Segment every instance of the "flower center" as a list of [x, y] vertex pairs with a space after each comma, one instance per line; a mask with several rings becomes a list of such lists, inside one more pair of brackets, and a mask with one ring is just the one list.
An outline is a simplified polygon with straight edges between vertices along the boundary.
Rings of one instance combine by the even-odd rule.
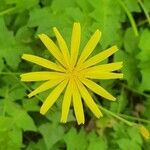
[[75, 69], [77, 68], [75, 68], [71, 70], [67, 70], [67, 73], [66, 71], [67, 76], [69, 79], [73, 78], [74, 79], [78, 77], [78, 75], [79, 75], [77, 70]]

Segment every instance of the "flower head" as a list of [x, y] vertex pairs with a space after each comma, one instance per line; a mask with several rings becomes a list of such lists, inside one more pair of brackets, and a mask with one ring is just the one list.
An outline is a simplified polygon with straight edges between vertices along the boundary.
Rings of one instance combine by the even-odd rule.
[[123, 78], [123, 73], [114, 73], [113, 71], [120, 69], [122, 66], [122, 62], [111, 63], [99, 65], [99, 61], [100, 62], [107, 58], [118, 50], [116, 46], [113, 46], [102, 52], [94, 56], [89, 58], [90, 55], [95, 48], [101, 37], [101, 32], [97, 29], [85, 46], [79, 57], [79, 51], [81, 34], [81, 30], [80, 23], [74, 23], [72, 32], [71, 43], [71, 50], [69, 51], [66, 43], [62, 36], [56, 27], [53, 28], [55, 34], [58, 42], [58, 47], [46, 34], [40, 34], [39, 37], [43, 43], [47, 48], [51, 54], [55, 57], [57, 63], [45, 59], [40, 57], [28, 54], [23, 54], [22, 59], [26, 60], [49, 69], [51, 71], [45, 71], [26, 73], [21, 75], [21, 81], [29, 82], [32, 81], [45, 81], [43, 84], [33, 91], [28, 95], [30, 97], [47, 90], [51, 88], [54, 88], [48, 96], [44, 102], [40, 110], [40, 114], [45, 114], [52, 106], [56, 101], [61, 94], [64, 93], [62, 107], [61, 122], [66, 123], [71, 103], [73, 104], [75, 115], [77, 119], [78, 124], [84, 124], [84, 115], [82, 99], [88, 107], [98, 119], [102, 114], [100, 110], [90, 94], [89, 91], [90, 90], [99, 95], [109, 100], [114, 101], [116, 97], [114, 97], [103, 88], [92, 80], [95, 79], [110, 79]]

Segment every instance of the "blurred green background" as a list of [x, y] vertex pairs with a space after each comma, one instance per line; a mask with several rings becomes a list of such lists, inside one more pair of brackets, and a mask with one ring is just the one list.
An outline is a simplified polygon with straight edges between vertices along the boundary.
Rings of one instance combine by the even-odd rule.
[[[150, 150], [150, 140], [143, 137], [137, 125], [142, 123], [150, 132], [150, 29], [150, 0], [0, 0], [0, 150], [18, 150], [22, 149], [29, 150], [128, 150]], [[104, 117], [100, 119], [96, 119], [85, 106], [85, 114], [86, 120], [85, 125], [78, 126], [75, 119], [72, 108], [69, 115], [68, 124], [59, 124], [61, 109], [61, 96], [54, 107], [44, 116], [39, 113], [40, 107], [44, 99], [50, 91], [45, 92], [31, 99], [27, 99], [27, 94], [33, 89], [39, 85], [39, 83], [33, 83], [25, 84], [20, 81], [19, 73], [28, 72], [43, 69], [38, 66], [21, 60], [21, 54], [26, 53], [35, 54], [47, 58], [52, 59], [40, 40], [36, 37], [40, 33], [46, 33], [55, 41], [54, 33], [52, 31], [52, 27], [56, 26], [60, 30], [69, 46], [73, 22], [80, 21], [82, 29], [82, 35], [81, 50], [91, 35], [98, 27], [102, 32], [102, 37], [100, 42], [94, 51], [97, 53], [113, 45], [117, 45], [120, 50], [105, 62], [119, 61], [123, 60], [124, 64], [122, 71], [124, 74], [124, 80], [113, 80], [100, 82], [100, 84], [113, 94], [117, 98], [117, 102], [109, 102], [98, 96], [94, 95], [104, 108], [108, 109], [109, 113], [104, 112]], [[135, 124], [131, 126], [111, 115], [119, 116]]]

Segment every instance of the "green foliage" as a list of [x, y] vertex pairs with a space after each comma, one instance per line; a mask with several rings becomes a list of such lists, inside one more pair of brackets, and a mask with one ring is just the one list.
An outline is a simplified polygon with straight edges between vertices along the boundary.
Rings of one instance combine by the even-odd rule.
[[[32, 83], [30, 84], [25, 84], [20, 81], [19, 74], [23, 72], [34, 71], [41, 68], [21, 60], [21, 55], [24, 53], [34, 54], [49, 58], [49, 54], [36, 36], [40, 33], [45, 33], [55, 40], [54, 34], [51, 27], [57, 26], [60, 31], [67, 42], [69, 46], [73, 22], [77, 21], [81, 23], [82, 30], [81, 51], [90, 36], [98, 27], [102, 32], [102, 37], [100, 42], [93, 53], [97, 53], [104, 49], [117, 44], [120, 50], [108, 60], [105, 62], [118, 61], [123, 61], [124, 65], [122, 71], [124, 74], [124, 80], [106, 81], [99, 82], [117, 97], [117, 102], [109, 103], [96, 95], [94, 95], [96, 100], [101, 103], [103, 107], [107, 108], [117, 115], [130, 120], [138, 124], [147, 124], [146, 128], [150, 129], [150, 56], [150, 33], [149, 26], [150, 0], [63, 0], [0, 0], [0, 150], [18, 150], [22, 149], [31, 150], [57, 150], [61, 149], [74, 150], [124, 150], [128, 149], [135, 150], [150, 150], [150, 142], [143, 139], [140, 134], [139, 130], [135, 124], [131, 127], [126, 125], [115, 118], [105, 114], [102, 119], [96, 120], [85, 108], [85, 113], [86, 121], [84, 126], [77, 126], [74, 117], [73, 109], [70, 111], [69, 116], [68, 123], [64, 125], [59, 123], [61, 108], [61, 97], [59, 101], [46, 116], [42, 116], [39, 112], [40, 107], [44, 97], [46, 97], [46, 92], [31, 99], [27, 99], [27, 94], [39, 84]], [[138, 28], [138, 34], [135, 32]]]

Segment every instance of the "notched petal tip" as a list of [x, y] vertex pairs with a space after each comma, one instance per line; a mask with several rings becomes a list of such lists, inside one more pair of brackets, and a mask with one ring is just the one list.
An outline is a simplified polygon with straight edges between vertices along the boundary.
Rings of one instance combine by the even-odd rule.
[[61, 119], [60, 122], [64, 124], [68, 121]]
[[32, 56], [36, 56], [35, 55], [29, 54], [24, 54], [20, 57], [25, 60]]
[[53, 31], [56, 32], [57, 30], [57, 28], [55, 27], [53, 27]]
[[43, 34], [38, 34], [36, 35], [40, 38], [42, 35]]
[[117, 98], [113, 97], [109, 100], [114, 101], [116, 101], [116, 99]]
[[41, 33], [43, 34], [38, 34], [38, 36], [40, 39], [48, 35]]
[[121, 80], [123, 77], [124, 79], [124, 74], [122, 72], [120, 75]]
[[116, 46], [118, 45], [113, 45], [115, 46], [109, 47], [117, 51], [120, 49]]
[[95, 116], [98, 118], [104, 117], [103, 116], [103, 115], [101, 112]]
[[[120, 68], [122, 68], [124, 64], [123, 61], [117, 62], [116, 63], [118, 63], [118, 65], [120, 66]], [[114, 63], [115, 63], [115, 62]]]
[[31, 93], [27, 95], [29, 99], [30, 98], [33, 96], [33, 95]]
[[23, 81], [23, 78], [24, 74], [22, 74], [20, 75], [21, 81]]
[[84, 122], [77, 122], [78, 125], [84, 125]]
[[98, 28], [95, 32], [100, 36], [102, 35], [102, 33]]
[[80, 30], [81, 30], [81, 26], [79, 22], [75, 22], [73, 25], [73, 29], [77, 28], [75, 29]]
[[40, 114], [45, 115], [46, 114], [45, 110], [41, 109], [43, 108], [41, 106], [40, 113]]
[[74, 25], [80, 25], [80, 22], [74, 22]]
[[124, 64], [122, 60], [120, 63], [121, 68], [120, 69], [122, 68]]
[[25, 59], [28, 54], [24, 54], [20, 57], [23, 59]]

